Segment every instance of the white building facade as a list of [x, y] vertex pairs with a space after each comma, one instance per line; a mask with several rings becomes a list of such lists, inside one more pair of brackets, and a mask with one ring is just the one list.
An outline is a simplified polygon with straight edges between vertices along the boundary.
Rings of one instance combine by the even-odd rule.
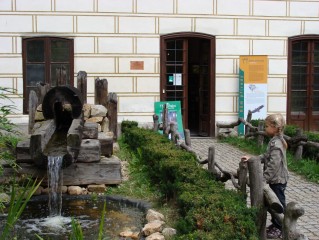
[[[319, 29], [319, 1], [309, 0], [0, 0], [0, 86], [13, 88], [15, 92], [8, 95], [16, 107], [16, 114], [9, 117], [15, 122], [27, 122], [27, 90], [32, 84], [29, 78], [33, 76], [30, 71], [40, 71], [41, 81], [51, 83], [54, 63], [50, 62], [47, 69], [37, 66], [43, 59], [37, 60], [32, 64], [31, 52], [36, 55], [48, 51], [46, 41], [60, 39], [69, 41], [67, 59], [67, 71], [71, 78], [69, 82], [76, 87], [77, 72], [84, 70], [87, 74], [87, 103], [94, 103], [94, 83], [96, 78], [108, 80], [109, 92], [117, 92], [118, 102], [118, 121], [133, 120], [143, 123], [152, 123], [154, 111], [154, 102], [169, 100], [182, 100], [184, 126], [209, 136], [214, 136], [216, 121], [230, 122], [238, 119], [239, 77], [239, 57], [245, 55], [266, 55], [268, 60], [267, 103], [267, 113], [281, 113], [287, 116], [288, 122], [295, 123], [309, 130], [318, 130], [315, 107], [319, 107], [319, 96], [316, 91], [319, 80], [316, 62], [319, 58], [316, 54]], [[170, 86], [172, 78], [176, 73], [183, 80], [179, 86]], [[311, 78], [312, 89], [302, 83], [305, 74]], [[294, 60], [295, 53], [308, 59], [304, 61]], [[312, 107], [311, 113], [301, 109], [301, 104]], [[37, 39], [44, 39], [45, 44], [37, 48]], [[304, 99], [296, 104], [294, 99]], [[313, 98], [308, 99], [309, 90]], [[31, 38], [32, 45], [27, 44]]]

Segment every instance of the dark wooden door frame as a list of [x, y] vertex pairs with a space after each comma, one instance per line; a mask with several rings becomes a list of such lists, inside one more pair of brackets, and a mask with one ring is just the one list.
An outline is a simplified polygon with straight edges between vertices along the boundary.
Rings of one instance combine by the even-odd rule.
[[[294, 120], [291, 114], [291, 102], [292, 98], [291, 94], [292, 94], [291, 90], [292, 80], [292, 68], [291, 70], [292, 62], [292, 46], [294, 42], [304, 40], [315, 40], [319, 41], [319, 35], [313, 34], [305, 34], [307, 35], [303, 35], [293, 36], [288, 38], [288, 57], [287, 78], [287, 110], [286, 108], [287, 114], [287, 124], [293, 124], [293, 120]], [[313, 119], [313, 117], [308, 109], [306, 113], [305, 120], [307, 121], [304, 123], [305, 129], [303, 129], [307, 131], [312, 130], [319, 130], [319, 129], [312, 129], [312, 125], [311, 123]], [[310, 107], [314, 104], [310, 101], [312, 99], [307, 98], [307, 106]], [[308, 94], [311, 90], [312, 85], [308, 84], [307, 90]], [[311, 70], [310, 68], [311, 72], [309, 74], [313, 73], [313, 69]]]
[[[164, 55], [164, 48], [166, 40], [175, 39], [186, 39], [195, 38], [208, 39], [210, 42], [210, 81], [209, 92], [210, 90], [209, 99], [210, 104], [209, 115], [210, 122], [209, 127], [209, 136], [215, 136], [215, 36], [207, 34], [195, 32], [178, 32], [176, 33], [166, 34], [160, 36], [160, 99], [164, 102], [165, 93], [163, 93], [164, 88], [164, 84], [166, 80], [165, 63], [163, 53]], [[184, 117], [183, 121], [185, 126], [188, 126], [188, 119]], [[187, 91], [187, 85], [185, 89]]]

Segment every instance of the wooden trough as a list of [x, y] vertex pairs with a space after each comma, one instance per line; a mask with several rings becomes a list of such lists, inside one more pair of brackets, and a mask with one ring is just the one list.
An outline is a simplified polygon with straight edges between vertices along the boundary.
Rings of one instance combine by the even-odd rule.
[[[81, 93], [78, 89], [68, 86], [59, 86], [44, 92], [46, 96], [38, 98], [43, 99], [42, 108], [38, 104], [38, 99], [34, 99], [33, 109], [30, 109], [31, 119], [35, 119], [36, 111], [40, 111], [43, 116], [43, 120], [31, 123], [30, 138], [18, 143], [16, 150], [16, 162], [21, 167], [17, 170], [12, 169], [9, 165], [3, 165], [4, 173], [0, 179], [0, 183], [8, 181], [13, 174], [18, 170], [18, 175], [30, 175], [34, 178], [43, 179], [42, 185], [46, 186], [47, 182], [47, 168], [48, 156], [63, 156], [63, 185], [73, 185], [106, 184], [118, 184], [122, 182], [121, 167], [121, 163], [119, 159], [113, 155], [114, 132], [110, 131], [108, 126], [101, 127], [101, 123], [105, 124], [109, 122], [107, 118], [107, 109], [101, 105], [95, 105], [83, 104]], [[56, 133], [62, 131], [63, 140], [58, 139], [56, 144], [50, 147]], [[31, 93], [30, 96], [35, 97], [36, 93]], [[91, 115], [96, 111], [95, 115]]]

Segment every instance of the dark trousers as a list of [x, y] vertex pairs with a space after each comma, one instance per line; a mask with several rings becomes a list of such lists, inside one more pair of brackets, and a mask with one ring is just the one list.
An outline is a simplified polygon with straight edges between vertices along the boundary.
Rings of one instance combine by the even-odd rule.
[[[281, 203], [284, 209], [285, 209], [286, 205], [286, 201], [285, 192], [287, 184], [287, 183], [283, 184], [269, 184], [270, 187], [276, 195]], [[282, 229], [282, 225], [278, 220], [273, 217], [272, 218], [271, 220], [275, 227], [276, 227], [281, 230]]]

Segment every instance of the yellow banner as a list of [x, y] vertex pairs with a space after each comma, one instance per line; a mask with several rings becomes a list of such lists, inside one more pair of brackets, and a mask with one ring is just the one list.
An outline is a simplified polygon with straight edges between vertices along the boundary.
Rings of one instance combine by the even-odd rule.
[[268, 57], [263, 55], [259, 55], [261, 56], [240, 56], [240, 69], [245, 72], [244, 73], [244, 82], [245, 84], [250, 83], [267, 83], [268, 67]]

